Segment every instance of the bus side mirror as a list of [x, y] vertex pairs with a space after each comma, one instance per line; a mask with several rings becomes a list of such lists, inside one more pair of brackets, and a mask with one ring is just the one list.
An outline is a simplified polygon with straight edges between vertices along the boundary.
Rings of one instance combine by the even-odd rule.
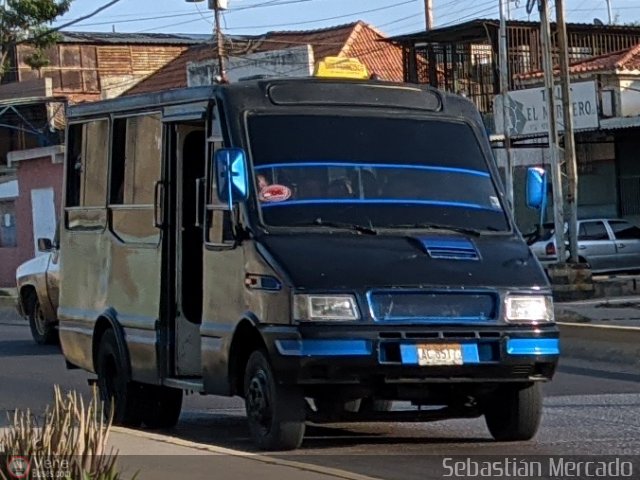
[[537, 167], [532, 167], [527, 170], [526, 189], [526, 197], [527, 207], [538, 210], [542, 210], [546, 209], [547, 193], [547, 187], [546, 172], [544, 169]]
[[247, 200], [248, 196], [249, 186], [248, 182], [246, 154], [242, 149], [236, 148], [225, 148], [216, 151], [214, 157], [215, 169], [217, 184], [217, 194], [220, 201], [229, 205], [230, 210], [234, 204]]

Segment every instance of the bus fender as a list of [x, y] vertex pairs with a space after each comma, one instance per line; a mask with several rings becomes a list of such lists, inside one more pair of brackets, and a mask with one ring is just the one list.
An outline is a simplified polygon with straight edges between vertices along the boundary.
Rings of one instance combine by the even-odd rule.
[[93, 358], [93, 371], [96, 372], [97, 356], [99, 347], [102, 336], [104, 332], [110, 329], [113, 331], [116, 339], [118, 351], [121, 358], [125, 363], [127, 371], [128, 379], [131, 379], [131, 366], [129, 352], [126, 343], [124, 329], [117, 319], [117, 312], [112, 308], [107, 308], [100, 316], [97, 320], [94, 329], [92, 342]]

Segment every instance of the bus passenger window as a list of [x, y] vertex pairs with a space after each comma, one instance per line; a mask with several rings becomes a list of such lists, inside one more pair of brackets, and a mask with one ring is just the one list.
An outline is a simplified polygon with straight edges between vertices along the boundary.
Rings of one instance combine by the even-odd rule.
[[80, 206], [80, 194], [82, 175], [82, 142], [84, 126], [80, 124], [75, 124], [69, 126], [68, 140], [67, 171], [67, 180], [66, 207], [75, 207]]
[[123, 204], [124, 196], [124, 183], [125, 161], [126, 130], [127, 124], [126, 119], [115, 119], [113, 123], [112, 146], [111, 180], [110, 199], [110, 204], [118, 205]]
[[104, 206], [106, 194], [106, 184], [104, 180], [107, 174], [109, 125], [107, 120], [98, 120], [71, 126], [69, 132], [69, 151], [67, 169], [67, 178], [66, 207], [97, 207]]
[[111, 176], [110, 203], [116, 205], [151, 205], [153, 201], [155, 182], [160, 179], [161, 167], [161, 156], [162, 126], [159, 115], [146, 115], [114, 120], [114, 125]]

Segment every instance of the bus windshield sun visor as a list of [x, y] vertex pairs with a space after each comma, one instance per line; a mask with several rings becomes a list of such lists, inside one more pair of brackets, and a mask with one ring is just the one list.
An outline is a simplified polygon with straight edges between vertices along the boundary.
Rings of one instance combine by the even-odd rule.
[[399, 108], [434, 112], [442, 110], [442, 103], [440, 97], [436, 92], [413, 87], [389, 85], [376, 85], [356, 83], [346, 85], [323, 81], [296, 84], [278, 83], [272, 84], [268, 89], [268, 94], [271, 102], [277, 105], [346, 105], [382, 108]]

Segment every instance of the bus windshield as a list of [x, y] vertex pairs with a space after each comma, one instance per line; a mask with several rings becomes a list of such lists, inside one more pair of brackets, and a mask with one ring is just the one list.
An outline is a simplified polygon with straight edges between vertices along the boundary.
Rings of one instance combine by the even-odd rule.
[[500, 200], [478, 141], [471, 128], [466, 123], [444, 120], [364, 116], [312, 115], [254, 115], [249, 116], [248, 123], [258, 202], [266, 225], [284, 227], [345, 223], [375, 228], [443, 227], [472, 229], [482, 231], [503, 231], [509, 228]]

